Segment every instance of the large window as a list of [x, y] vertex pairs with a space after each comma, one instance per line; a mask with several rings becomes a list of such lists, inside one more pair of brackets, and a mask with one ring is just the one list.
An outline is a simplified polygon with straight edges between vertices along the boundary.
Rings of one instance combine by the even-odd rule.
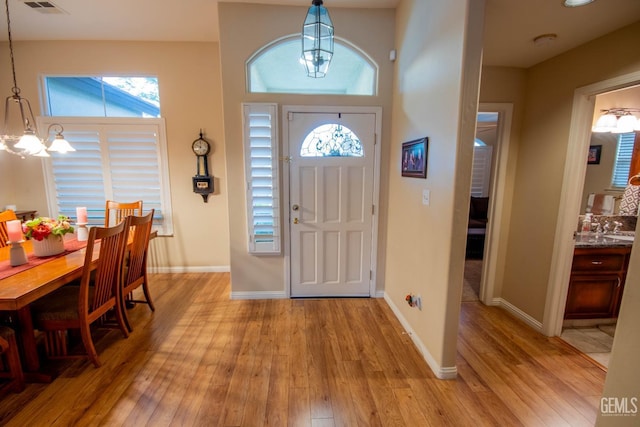
[[633, 151], [635, 140], [635, 133], [631, 132], [632, 133], [623, 133], [618, 136], [618, 144], [612, 179], [612, 188], [624, 188], [628, 185], [629, 173]]
[[125, 202], [143, 200], [144, 210], [155, 209], [154, 227], [160, 235], [169, 235], [173, 233], [172, 227], [165, 124], [164, 119], [158, 118], [160, 109], [157, 94], [157, 82], [156, 78], [126, 77], [113, 78], [101, 77], [44, 77], [48, 117], [39, 117], [39, 127], [46, 130], [52, 122], [64, 126], [64, 136], [77, 151], [64, 154], [53, 153], [44, 163], [50, 214], [63, 214], [75, 218], [77, 206], [87, 206], [90, 225], [104, 225], [105, 200]]
[[360, 50], [344, 41], [336, 39], [334, 43], [334, 53], [327, 75], [323, 78], [311, 78], [307, 76], [303, 65], [299, 62], [301, 54], [301, 48], [300, 35], [283, 38], [263, 47], [248, 60], [246, 67], [248, 92], [253, 93], [288, 93], [311, 94], [362, 95], [372, 96], [376, 94], [377, 88], [377, 65]]
[[160, 107], [157, 77], [93, 77], [85, 76], [63, 77], [45, 76], [44, 81], [44, 91], [46, 98], [46, 115], [53, 116], [102, 117], [160, 117]]

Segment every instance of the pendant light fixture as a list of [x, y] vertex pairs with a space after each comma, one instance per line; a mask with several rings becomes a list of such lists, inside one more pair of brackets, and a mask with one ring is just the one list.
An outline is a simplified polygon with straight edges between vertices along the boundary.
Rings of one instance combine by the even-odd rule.
[[601, 110], [601, 115], [592, 129], [593, 132], [629, 133], [636, 131], [640, 131], [640, 120], [632, 113], [640, 113], [640, 109], [632, 108], [612, 108], [610, 109]]
[[[59, 124], [53, 124], [49, 126], [47, 135], [44, 139], [39, 137], [35, 118], [29, 101], [21, 96], [16, 77], [10, 19], [8, 0], [5, 0], [8, 36], [13, 82], [12, 94], [6, 98], [4, 120], [0, 135], [0, 150], [23, 157], [28, 156], [49, 157], [48, 151], [55, 151], [63, 153], [76, 150], [62, 136], [63, 127]], [[57, 128], [54, 141], [48, 149], [45, 142], [48, 138], [49, 131], [53, 128]]]
[[301, 62], [305, 67], [308, 76], [314, 78], [321, 78], [326, 76], [334, 50], [334, 28], [327, 9], [323, 5], [323, 0], [312, 0], [312, 5], [308, 10], [303, 26], [302, 33], [302, 51]]

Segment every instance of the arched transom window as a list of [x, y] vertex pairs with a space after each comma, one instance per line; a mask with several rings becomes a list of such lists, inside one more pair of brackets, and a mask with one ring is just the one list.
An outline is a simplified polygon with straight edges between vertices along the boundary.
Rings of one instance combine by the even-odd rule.
[[323, 78], [312, 78], [307, 76], [304, 66], [300, 62], [301, 50], [300, 35], [292, 35], [271, 43], [258, 50], [247, 62], [246, 68], [248, 93], [287, 93], [310, 94], [362, 95], [371, 96], [376, 95], [377, 87], [377, 66], [368, 56], [354, 46], [340, 40], [336, 39], [334, 43], [334, 54], [327, 75]]
[[362, 157], [364, 154], [362, 145], [360, 140], [355, 133], [346, 127], [340, 124], [333, 123], [319, 126], [312, 130], [305, 138], [302, 144], [300, 152], [300, 157]]

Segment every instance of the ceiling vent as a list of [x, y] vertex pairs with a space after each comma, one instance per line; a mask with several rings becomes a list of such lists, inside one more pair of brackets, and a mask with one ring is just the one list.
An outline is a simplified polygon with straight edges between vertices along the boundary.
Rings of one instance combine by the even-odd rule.
[[32, 1], [22, 0], [23, 3], [32, 9], [40, 13], [47, 14], [62, 14], [66, 12], [53, 3], [49, 1]]

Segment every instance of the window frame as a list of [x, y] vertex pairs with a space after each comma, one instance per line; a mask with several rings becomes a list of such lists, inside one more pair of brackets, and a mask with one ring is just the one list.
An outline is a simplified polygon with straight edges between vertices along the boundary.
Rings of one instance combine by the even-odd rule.
[[[616, 148], [616, 154], [612, 171], [611, 182], [611, 188], [619, 190], [626, 188], [629, 179], [628, 177], [631, 165], [634, 147], [637, 136], [636, 132], [618, 134]], [[621, 177], [625, 177], [624, 182], [620, 181]], [[620, 170], [623, 166], [627, 170]], [[624, 161], [624, 165], [620, 164]]]
[[[154, 224], [154, 230], [158, 231], [159, 236], [173, 236], [173, 228], [170, 185], [167, 147], [165, 118], [87, 117], [42, 116], [37, 119], [39, 129], [47, 129], [51, 124], [56, 123], [62, 125], [67, 130], [73, 130], [74, 126], [79, 127], [94, 127], [98, 129], [105, 126], [111, 126], [115, 128], [119, 126], [127, 127], [139, 125], [154, 127], [156, 132], [158, 167], [158, 176], [160, 188], [160, 199], [162, 218], [159, 224]], [[59, 212], [58, 207], [58, 196], [55, 184], [52, 162], [51, 158], [44, 158], [42, 163], [45, 180], [45, 187], [49, 212], [53, 216], [57, 216]], [[104, 194], [106, 200], [114, 200], [110, 179], [105, 179]], [[110, 177], [110, 165], [103, 155], [102, 160], [102, 172]], [[74, 156], [72, 151], [65, 156]]]
[[[280, 255], [282, 246], [282, 230], [281, 219], [282, 215], [280, 205], [281, 198], [280, 191], [279, 151], [278, 142], [278, 109], [276, 103], [242, 103], [243, 132], [243, 144], [245, 168], [244, 173], [245, 177], [246, 195], [247, 246], [249, 253], [255, 255]], [[267, 115], [270, 121], [269, 142], [270, 155], [271, 183], [272, 235], [272, 241], [257, 241], [256, 237], [260, 235], [257, 230], [256, 217], [254, 213], [254, 207], [258, 196], [254, 196], [253, 177], [254, 166], [252, 164], [252, 160], [265, 157], [252, 157], [251, 132], [251, 121], [249, 117], [253, 114]], [[258, 197], [264, 199], [264, 194]]]
[[[314, 96], [321, 95], [360, 96], [370, 97], [379, 95], [379, 67], [375, 60], [363, 50], [347, 40], [336, 36], [334, 40], [334, 48], [344, 54], [350, 52], [364, 64], [369, 67], [372, 74], [371, 85], [367, 90], [355, 88], [363, 85], [362, 80], [357, 84], [341, 90], [336, 90], [328, 82], [335, 78], [335, 73], [329, 72], [326, 77], [318, 79], [308, 79], [302, 65], [296, 62], [296, 66], [280, 71], [292, 72], [299, 76], [306, 81], [304, 88], [294, 86], [277, 90], [262, 90], [253, 87], [252, 78], [254, 65], [273, 50], [285, 44], [300, 45], [300, 32], [278, 38], [267, 43], [252, 53], [245, 63], [245, 88], [247, 93], [256, 94], [297, 94]], [[335, 64], [336, 54], [331, 61], [335, 62], [330, 68], [336, 68]]]
[[[105, 85], [104, 78], [118, 77], [121, 78], [155, 78], [157, 82], [159, 77], [150, 75], [120, 75], [116, 74], [104, 75], [98, 74], [60, 75], [49, 74], [40, 76], [40, 85], [42, 101], [42, 107], [43, 115], [49, 117], [59, 117], [51, 113], [52, 108], [51, 101], [49, 94], [49, 90], [48, 79], [66, 78], [83, 79], [100, 79], [101, 85]], [[101, 87], [101, 102], [104, 115], [77, 116], [80, 117], [118, 117], [141, 118], [161, 118], [161, 104], [157, 106], [158, 112], [158, 116], [134, 116], [130, 115], [124, 116], [114, 116], [108, 114], [109, 108], [105, 91], [104, 86]], [[148, 102], [141, 98], [137, 97], [139, 102]], [[158, 83], [158, 92], [159, 90], [159, 81]], [[133, 94], [131, 97], [136, 98]]]

